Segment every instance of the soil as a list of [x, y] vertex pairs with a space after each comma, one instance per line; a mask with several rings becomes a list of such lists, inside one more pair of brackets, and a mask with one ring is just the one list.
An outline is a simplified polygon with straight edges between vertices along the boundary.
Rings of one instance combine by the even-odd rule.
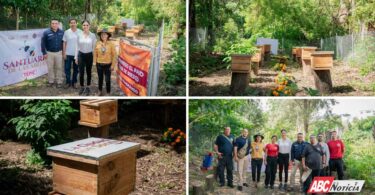
[[[344, 65], [339, 62], [335, 62], [331, 74], [333, 85], [333, 92], [331, 96], [375, 96], [375, 71], [366, 76], [360, 76], [359, 69], [357, 68]], [[230, 91], [231, 71], [227, 69], [222, 69], [203, 76], [191, 78], [189, 84], [190, 84], [189, 93], [192, 96], [231, 96]], [[271, 62], [260, 68], [259, 75], [257, 76], [252, 73], [251, 76], [251, 81], [245, 95], [250, 96], [267, 96], [271, 95], [272, 88], [276, 86], [274, 79], [278, 72], [271, 69], [272, 65], [276, 63], [275, 61], [271, 61]], [[299, 90], [295, 96], [306, 96], [310, 95], [303, 88], [310, 88], [315, 89], [314, 81], [312, 76], [306, 77], [303, 76], [302, 68], [295, 63], [288, 67], [287, 73], [291, 74], [296, 80]]]
[[[3, 87], [0, 88], [0, 95], [3, 96], [79, 96], [79, 74], [78, 77], [78, 81], [77, 85], [78, 89], [75, 89], [71, 87], [67, 89], [62, 88], [58, 88], [55, 86], [51, 87], [47, 87], [48, 79], [47, 75], [44, 75], [35, 79], [22, 82], [16, 84]], [[167, 62], [171, 57], [172, 50], [169, 43], [173, 37], [164, 36], [163, 46], [161, 60], [160, 73], [158, 91], [157, 95], [164, 96], [168, 96], [175, 95], [185, 88], [185, 85], [177, 86], [168, 86], [164, 83], [165, 75], [163, 69], [163, 64]], [[158, 34], [154, 32], [144, 32], [141, 36], [136, 40], [144, 44], [152, 46], [156, 46], [158, 38]], [[114, 71], [112, 71], [111, 78], [111, 93], [106, 96], [124, 96], [123, 92], [119, 87], [117, 83], [116, 67]], [[98, 96], [98, 78], [97, 73], [96, 66], [92, 66], [92, 80], [90, 90], [91, 91], [90, 96]], [[112, 40], [116, 46], [117, 52], [120, 38], [115, 36]], [[86, 75], [85, 80], [86, 82]]]
[[[186, 157], [185, 153], [186, 147], [182, 147], [174, 148], [159, 141], [162, 134], [160, 129], [140, 128], [134, 128], [130, 129], [121, 127], [117, 124], [110, 127], [110, 138], [112, 139], [136, 142], [141, 143], [141, 149], [137, 154], [136, 190], [130, 194], [184, 194], [186, 188], [185, 159]], [[34, 167], [26, 164], [26, 153], [31, 149], [29, 144], [11, 141], [0, 141], [0, 194], [7, 194], [37, 195], [48, 194], [52, 189], [52, 172], [51, 167]], [[87, 138], [87, 128], [83, 127], [79, 127], [71, 130], [68, 136], [70, 140], [75, 140]]]

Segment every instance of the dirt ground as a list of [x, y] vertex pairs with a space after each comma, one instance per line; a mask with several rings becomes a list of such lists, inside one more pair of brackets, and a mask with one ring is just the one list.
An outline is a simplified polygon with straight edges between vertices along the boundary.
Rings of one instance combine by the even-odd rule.
[[[117, 125], [111, 126], [110, 133], [110, 138], [114, 139], [141, 143], [141, 149], [137, 154], [136, 190], [130, 194], [138, 195], [139, 194], [184, 194], [186, 188], [185, 175], [185, 146], [176, 150], [167, 145], [159, 142], [162, 132], [158, 129], [135, 129], [131, 130], [125, 127], [120, 127], [118, 123]], [[48, 194], [52, 189], [52, 172], [51, 167], [32, 167], [26, 164], [26, 154], [30, 149], [30, 145], [17, 142], [0, 140], [0, 194], [14, 195], [18, 194], [27, 195], [41, 195]], [[82, 127], [69, 130], [69, 139], [75, 140], [82, 139], [87, 137], [87, 129]]]
[[[44, 75], [35, 79], [22, 82], [16, 84], [3, 87], [0, 88], [0, 96], [79, 96], [79, 74], [78, 77], [78, 81], [77, 85], [78, 89], [68, 88], [68, 89], [52, 87], [47, 87], [47, 75]], [[164, 82], [165, 75], [163, 69], [163, 64], [167, 62], [170, 58], [172, 51], [169, 42], [171, 41], [171, 37], [164, 36], [163, 48], [162, 52], [160, 72], [158, 91], [158, 96], [174, 95], [178, 93], [178, 91], [183, 90], [184, 86], [167, 86]], [[157, 38], [158, 34], [153, 32], [145, 32], [136, 40], [148, 45], [156, 46], [158, 37]], [[112, 92], [107, 96], [124, 96], [123, 92], [122, 92], [117, 83], [116, 68], [111, 75], [111, 86]], [[92, 71], [92, 83], [90, 89], [91, 93], [90, 96], [98, 96], [98, 78], [97, 73], [96, 66], [93, 66]], [[119, 48], [119, 42], [120, 38], [115, 36], [113, 39], [113, 41], [116, 46], [117, 52]], [[86, 82], [86, 75], [85, 80]]]
[[[375, 96], [375, 71], [364, 77], [360, 76], [358, 68], [343, 65], [336, 61], [332, 70], [331, 74], [333, 85], [333, 92], [330, 96]], [[230, 96], [231, 71], [227, 69], [223, 69], [204, 76], [190, 78], [189, 93], [192, 96]], [[252, 73], [248, 91], [246, 91], [246, 96], [269, 96], [271, 93], [271, 89], [275, 87], [274, 79], [277, 74], [278, 73], [270, 68], [275, 62], [261, 67], [258, 76], [256, 76]], [[303, 88], [311, 88], [315, 89], [314, 81], [312, 76], [308, 77], [303, 76], [302, 68], [298, 68], [298, 65], [293, 64], [293, 66], [288, 67], [288, 73], [295, 77], [299, 90], [295, 96], [309, 96]]]

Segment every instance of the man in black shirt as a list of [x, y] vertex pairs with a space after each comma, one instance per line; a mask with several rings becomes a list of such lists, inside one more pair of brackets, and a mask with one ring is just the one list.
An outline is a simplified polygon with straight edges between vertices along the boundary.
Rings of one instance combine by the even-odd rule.
[[214, 149], [218, 157], [219, 162], [218, 167], [218, 173], [220, 181], [220, 185], [221, 187], [225, 185], [224, 175], [224, 171], [226, 168], [227, 172], [227, 185], [232, 188], [234, 187], [233, 184], [233, 148], [234, 136], [230, 134], [231, 130], [230, 127], [225, 127], [224, 132], [224, 133], [218, 136], [215, 142]]
[[321, 163], [325, 164], [325, 153], [323, 147], [318, 143], [317, 143], [315, 135], [311, 135], [310, 138], [310, 144], [306, 144], [303, 151], [302, 156], [302, 164], [305, 171], [307, 171], [311, 168], [311, 173], [309, 177], [306, 180], [303, 185], [304, 189], [304, 192], [307, 193], [307, 191], [314, 177], [319, 176]]

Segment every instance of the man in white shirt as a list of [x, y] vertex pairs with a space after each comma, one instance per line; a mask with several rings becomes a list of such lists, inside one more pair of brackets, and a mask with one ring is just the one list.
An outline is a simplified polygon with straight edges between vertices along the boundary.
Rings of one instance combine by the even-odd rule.
[[325, 163], [326, 164], [321, 163], [320, 177], [321, 176], [329, 176], [328, 169], [329, 161], [330, 157], [329, 148], [327, 144], [323, 141], [323, 135], [324, 134], [320, 133], [318, 135], [318, 142], [323, 148], [324, 153], [326, 154]]
[[[70, 19], [69, 21], [70, 29], [66, 30], [64, 34], [63, 41], [63, 57], [65, 61], [65, 68], [66, 84], [65, 88], [69, 88], [71, 86], [76, 89], [77, 78], [78, 72], [78, 65], [76, 64], [74, 59], [77, 45], [77, 39], [78, 35], [83, 32], [79, 29], [77, 29], [77, 20], [75, 19]], [[71, 74], [71, 73], [72, 63], [73, 65], [73, 74]]]

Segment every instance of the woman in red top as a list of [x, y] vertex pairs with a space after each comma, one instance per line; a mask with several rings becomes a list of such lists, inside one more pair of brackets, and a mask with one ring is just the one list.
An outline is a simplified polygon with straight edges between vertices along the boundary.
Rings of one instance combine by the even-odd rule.
[[266, 160], [264, 163], [266, 166], [266, 173], [265, 184], [265, 188], [268, 188], [268, 185], [270, 185], [270, 189], [273, 189], [275, 178], [277, 166], [277, 162], [279, 147], [276, 143], [277, 139], [277, 135], [273, 135], [271, 139], [272, 139], [272, 143], [266, 145], [264, 149], [266, 156]]

